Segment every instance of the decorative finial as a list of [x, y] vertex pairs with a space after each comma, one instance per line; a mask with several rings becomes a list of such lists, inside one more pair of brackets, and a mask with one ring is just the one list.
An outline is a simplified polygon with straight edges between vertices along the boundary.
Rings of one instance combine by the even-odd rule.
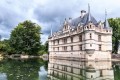
[[67, 23], [67, 19], [65, 17], [64, 25], [68, 24]]
[[104, 28], [109, 28], [109, 24], [107, 18], [107, 12], [105, 8], [105, 19]]
[[105, 8], [105, 21], [107, 18], [107, 12]]
[[90, 10], [90, 6], [88, 2], [88, 21], [91, 21], [91, 17]]
[[88, 2], [88, 13], [90, 13], [90, 4]]
[[51, 26], [51, 37], [52, 35], [52, 24]]

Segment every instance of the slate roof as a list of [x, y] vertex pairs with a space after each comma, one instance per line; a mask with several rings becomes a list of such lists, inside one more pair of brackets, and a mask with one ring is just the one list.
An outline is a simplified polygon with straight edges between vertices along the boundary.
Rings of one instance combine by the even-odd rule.
[[[83, 27], [89, 23], [90, 22], [91, 22], [97, 27], [99, 25], [99, 21], [98, 23], [97, 20], [91, 15], [90, 11], [90, 7], [88, 4], [88, 12], [87, 14], [85, 10], [80, 11], [83, 12], [85, 12], [85, 14], [82, 18], [81, 16], [77, 18], [73, 19], [66, 20], [65, 18], [65, 22], [61, 25], [63, 26], [67, 24], [68, 25], [73, 29], [75, 29], [79, 24], [83, 26]], [[104, 28], [106, 29], [110, 29], [111, 28], [108, 22], [107, 18], [107, 14], [105, 11], [105, 17]], [[59, 33], [61, 35], [63, 32], [61, 28]], [[64, 27], [60, 27], [62, 28]], [[52, 36], [52, 35], [51, 34], [51, 36]]]
[[105, 19], [104, 26], [104, 28], [109, 29], [107, 28], [111, 28], [110, 27], [109, 23], [107, 19]]
[[97, 24], [97, 20], [92, 16], [90, 16], [92, 15], [88, 13], [84, 15], [83, 18], [79, 17], [75, 19], [74, 18], [70, 24], [73, 26], [78, 26], [79, 23], [83, 25], [86, 25], [89, 21], [89, 17], [90, 19], [90, 20], [95, 26]]

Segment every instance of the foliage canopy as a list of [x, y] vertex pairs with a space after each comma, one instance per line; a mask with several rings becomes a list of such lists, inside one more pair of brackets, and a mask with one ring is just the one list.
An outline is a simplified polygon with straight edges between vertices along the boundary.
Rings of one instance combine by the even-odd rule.
[[112, 40], [113, 46], [113, 53], [117, 53], [119, 45], [120, 35], [120, 18], [111, 18], [107, 21], [109, 21], [109, 23], [113, 30]]
[[40, 26], [36, 24], [31, 22], [32, 21], [24, 21], [23, 23], [19, 23], [17, 27], [15, 28], [14, 29], [11, 33], [10, 38], [10, 43], [11, 49], [12, 47], [15, 51], [15, 53], [19, 54], [23, 53], [21, 54], [35, 54], [39, 51], [40, 47], [40, 43], [41, 45], [40, 40], [41, 27]]

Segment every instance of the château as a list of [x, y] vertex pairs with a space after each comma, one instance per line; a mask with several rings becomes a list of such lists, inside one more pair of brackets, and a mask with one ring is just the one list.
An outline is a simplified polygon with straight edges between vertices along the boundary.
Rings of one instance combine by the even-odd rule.
[[88, 12], [84, 11], [86, 10], [81, 10], [81, 15], [74, 19], [71, 18], [67, 19], [63, 22], [62, 29], [57, 32], [52, 33], [52, 29], [51, 32], [51, 34], [48, 39], [49, 45], [49, 58], [69, 59], [74, 58], [72, 59], [77, 59], [94, 60], [111, 60], [112, 46], [112, 29], [109, 24], [107, 18], [107, 12], [105, 15], [105, 20], [104, 22], [98, 21], [93, 17], [90, 11], [90, 7], [88, 4]]

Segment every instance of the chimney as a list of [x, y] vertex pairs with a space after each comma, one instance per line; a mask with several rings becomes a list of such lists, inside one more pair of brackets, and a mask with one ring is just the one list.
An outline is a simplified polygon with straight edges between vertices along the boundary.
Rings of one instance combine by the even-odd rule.
[[83, 17], [86, 13], [86, 11], [85, 10], [81, 10], [81, 18], [83, 18]]
[[72, 20], [71, 16], [70, 18], [69, 16], [69, 22], [73, 21]]

